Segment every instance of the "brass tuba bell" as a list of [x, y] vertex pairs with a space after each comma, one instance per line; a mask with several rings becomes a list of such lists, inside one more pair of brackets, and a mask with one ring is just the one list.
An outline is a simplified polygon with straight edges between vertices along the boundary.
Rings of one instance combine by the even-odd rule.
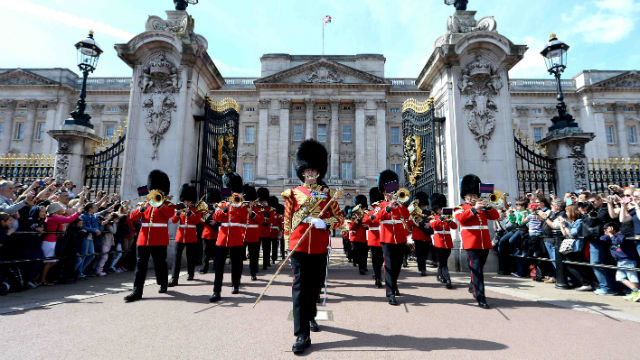
[[410, 200], [411, 196], [410, 192], [408, 189], [404, 188], [400, 188], [396, 193], [396, 197], [398, 201], [399, 202], [403, 204], [408, 202]]
[[500, 208], [504, 207], [505, 201], [505, 197], [504, 193], [498, 190], [494, 190], [494, 192], [489, 195], [489, 201], [492, 207], [496, 208]]
[[161, 191], [154, 189], [155, 190], [151, 190], [147, 196], [148, 203], [153, 207], [157, 208], [161, 206], [164, 202], [165, 201], [165, 197], [163, 193]]
[[243, 198], [242, 194], [238, 193], [233, 193], [231, 197], [230, 198], [231, 203], [236, 206], [238, 206], [242, 204], [243, 200]]

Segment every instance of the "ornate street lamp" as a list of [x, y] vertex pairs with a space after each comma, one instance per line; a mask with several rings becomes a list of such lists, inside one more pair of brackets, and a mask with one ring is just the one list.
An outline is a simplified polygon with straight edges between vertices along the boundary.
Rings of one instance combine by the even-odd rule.
[[186, 10], [186, 9], [189, 4], [194, 5], [198, 3], [198, 0], [174, 0], [175, 10], [179, 10], [182, 11]]
[[548, 45], [541, 51], [541, 55], [544, 57], [547, 69], [550, 74], [554, 75], [557, 83], [557, 103], [556, 107], [558, 111], [558, 115], [552, 118], [553, 125], [549, 129], [549, 131], [557, 130], [567, 128], [577, 128], [578, 126], [571, 114], [567, 113], [561, 83], [561, 75], [566, 67], [567, 57], [566, 57], [569, 45], [557, 39], [556, 34], [551, 34]]
[[65, 120], [65, 124], [78, 125], [86, 126], [90, 128], [94, 128], [90, 122], [91, 116], [85, 113], [86, 105], [85, 99], [86, 97], [86, 84], [89, 73], [95, 70], [100, 55], [103, 52], [96, 42], [93, 37], [93, 31], [90, 31], [88, 37], [75, 44], [77, 51], [78, 66], [83, 75], [83, 81], [79, 99], [75, 110], [70, 114], [72, 118]]

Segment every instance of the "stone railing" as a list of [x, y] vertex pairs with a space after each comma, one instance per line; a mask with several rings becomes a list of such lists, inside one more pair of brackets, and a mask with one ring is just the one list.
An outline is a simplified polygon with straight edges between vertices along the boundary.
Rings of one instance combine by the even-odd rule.
[[232, 77], [228, 78], [225, 78], [225, 84], [222, 88], [229, 88], [238, 89], [242, 88], [251, 89], [255, 89], [254, 83], [253, 82], [258, 79], [257, 78], [241, 77]]
[[[94, 89], [129, 89], [131, 85], [131, 77], [97, 77], [91, 78], [91, 77], [87, 79], [87, 87], [89, 90]], [[82, 79], [78, 79], [76, 84], [79, 89], [82, 85]]]
[[[516, 90], [530, 90], [551, 91], [555, 91], [556, 87], [556, 81], [553, 79], [511, 79], [509, 82], [509, 86], [511, 91]], [[563, 90], [575, 90], [576, 88], [575, 81], [571, 79], [567, 79], [565, 80], [561, 80]]]
[[403, 89], [412, 90], [418, 90], [417, 86], [415, 84], [416, 79], [414, 78], [388, 78], [388, 79], [391, 83], [391, 89], [394, 90], [405, 90]]
[[[351, 186], [349, 187], [358, 186], [365, 186], [370, 187], [375, 185], [366, 179], [344, 179], [326, 178], [325, 183], [330, 186]], [[284, 186], [296, 186], [300, 184], [300, 180], [297, 178], [284, 178]]]

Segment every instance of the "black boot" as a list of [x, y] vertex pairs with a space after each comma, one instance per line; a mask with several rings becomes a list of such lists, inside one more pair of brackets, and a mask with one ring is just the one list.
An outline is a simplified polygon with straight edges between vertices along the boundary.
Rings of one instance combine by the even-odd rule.
[[427, 272], [424, 270], [423, 269], [420, 273], [421, 276], [427, 276]]
[[187, 280], [189, 281], [193, 281], [194, 279], [194, 274], [189, 274]]
[[232, 293], [233, 294], [238, 294], [239, 292], [239, 287], [237, 286], [233, 286]]
[[450, 280], [447, 280], [445, 285], [447, 289], [451, 289], [453, 288], [452, 284]]
[[378, 288], [382, 288], [382, 283], [380, 279], [376, 279], [375, 282], [375, 286]]
[[216, 302], [220, 300], [221, 298], [220, 293], [214, 292], [212, 296], [209, 298], [209, 302]]
[[252, 275], [251, 276], [251, 280], [253, 281], [257, 281], [257, 278], [255, 274], [254, 274]]
[[305, 349], [309, 347], [311, 345], [311, 341], [309, 335], [305, 334], [301, 335], [299, 335], [296, 340], [296, 341], [292, 347], [292, 350], [294, 354], [298, 354], [303, 353]]
[[392, 296], [389, 296], [389, 301], [387, 302], [391, 305], [396, 306], [398, 305], [398, 303], [394, 295], [390, 295]]
[[167, 293], [167, 285], [161, 285], [159, 291], [158, 289], [158, 293]]
[[174, 278], [172, 278], [170, 282], [169, 282], [167, 286], [169, 287], [173, 287], [177, 285], [178, 285], [178, 280]]
[[204, 274], [206, 274], [208, 271], [208, 262], [206, 265], [202, 267], [199, 271], [199, 273]]
[[316, 319], [314, 319], [309, 322], [310, 326], [310, 331], [315, 332], [319, 332], [320, 330], [319, 326], [315, 320]]
[[479, 299], [478, 300], [478, 304], [481, 308], [485, 309], [489, 309], [491, 307], [487, 304], [486, 299], [482, 298], [481, 298]]
[[142, 297], [142, 293], [136, 290], [135, 289], [132, 293], [124, 297], [125, 302], [133, 302], [141, 299]]

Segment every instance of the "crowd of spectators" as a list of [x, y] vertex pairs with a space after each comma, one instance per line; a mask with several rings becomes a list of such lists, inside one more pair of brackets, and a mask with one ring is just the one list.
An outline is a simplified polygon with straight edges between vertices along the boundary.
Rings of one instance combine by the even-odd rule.
[[[501, 218], [494, 223], [495, 229], [494, 248], [498, 254], [500, 274], [521, 277], [530, 277], [534, 280], [556, 283], [556, 263], [536, 260], [540, 258], [556, 259], [556, 246], [564, 260], [594, 264], [603, 264], [632, 269], [636, 267], [640, 252], [640, 188], [609, 185], [609, 194], [597, 194], [585, 190], [567, 193], [561, 198], [552, 194], [546, 195], [539, 190], [524, 197], [516, 199], [515, 204], [509, 203], [499, 210]], [[578, 291], [592, 291], [598, 295], [626, 295], [625, 300], [640, 301], [637, 272], [630, 270], [620, 270], [571, 264], [564, 264], [568, 286]]]
[[135, 253], [134, 248], [135, 224], [130, 221], [128, 203], [120, 201], [119, 195], [96, 192], [86, 187], [77, 193], [71, 181], [56, 183], [52, 177], [39, 180], [27, 181], [22, 184], [0, 178], [0, 294], [59, 283], [70, 283], [92, 276], [105, 276], [110, 273], [132, 270], [135, 265]]

